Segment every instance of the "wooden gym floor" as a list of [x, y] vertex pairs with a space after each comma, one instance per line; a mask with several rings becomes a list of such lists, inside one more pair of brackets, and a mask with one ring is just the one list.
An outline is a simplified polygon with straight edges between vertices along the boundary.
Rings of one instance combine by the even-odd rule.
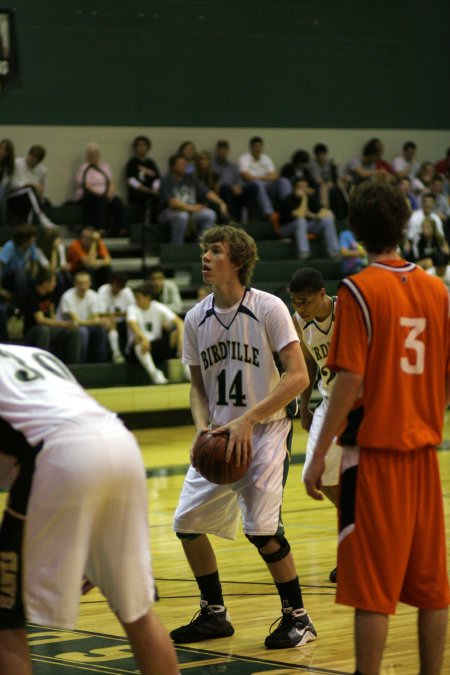
[[[267, 571], [257, 553], [240, 532], [235, 543], [212, 538], [218, 558], [224, 593], [236, 632], [232, 638], [213, 640], [177, 649], [181, 672], [193, 675], [286, 675], [300, 672], [336, 674], [353, 673], [352, 609], [334, 604], [334, 585], [328, 581], [329, 572], [335, 567], [336, 541], [336, 512], [329, 502], [318, 503], [308, 498], [300, 482], [301, 462], [306, 436], [296, 420], [293, 449], [293, 460], [286, 488], [283, 512], [286, 532], [296, 559], [306, 607], [318, 632], [317, 640], [302, 647], [289, 650], [267, 651], [262, 644], [271, 624], [280, 616], [279, 601]], [[193, 433], [193, 427], [173, 427], [142, 430], [137, 432], [148, 474], [149, 512], [154, 573], [161, 599], [154, 608], [168, 630], [191, 620], [198, 607], [198, 592], [180, 545], [170, 527], [188, 461], [188, 452]], [[99, 592], [95, 589], [82, 599], [77, 627], [75, 631], [57, 631], [30, 625], [29, 632], [34, 671], [39, 675], [82, 675], [88, 673], [138, 673], [120, 626]], [[416, 644], [416, 610], [400, 604], [396, 617], [392, 617], [382, 671], [383, 675], [413, 675], [419, 671]], [[442, 478], [448, 537], [450, 528], [450, 415], [446, 415], [445, 437], [447, 441], [439, 454]], [[450, 645], [448, 640], [443, 673], [450, 673]], [[6, 495], [0, 495], [2, 505]]]

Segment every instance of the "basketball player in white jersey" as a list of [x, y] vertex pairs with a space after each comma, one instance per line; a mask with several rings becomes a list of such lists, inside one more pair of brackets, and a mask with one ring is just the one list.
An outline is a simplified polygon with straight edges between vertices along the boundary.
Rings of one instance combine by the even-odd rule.
[[[171, 631], [174, 642], [189, 643], [214, 638], [230, 636], [235, 632], [224, 602], [215, 555], [207, 535], [211, 534], [228, 539], [235, 538], [241, 515], [245, 535], [257, 549], [271, 573], [281, 599], [282, 615], [278, 626], [265, 640], [265, 646], [272, 649], [300, 646], [315, 638], [316, 632], [304, 607], [294, 560], [280, 518], [283, 488], [283, 476], [290, 445], [292, 425], [284, 407], [308, 385], [306, 367], [288, 310], [279, 298], [247, 286], [257, 259], [256, 244], [244, 230], [229, 226], [207, 229], [202, 238], [202, 262], [204, 283], [211, 285], [213, 292], [187, 313], [182, 361], [189, 365], [191, 373], [191, 406], [197, 433], [194, 440], [209, 427], [230, 434], [227, 458], [239, 465], [251, 453], [252, 459], [248, 472], [242, 479], [231, 485], [216, 485], [203, 478], [192, 465], [188, 470], [174, 519], [174, 529], [181, 541], [201, 594], [200, 613], [191, 623]], [[281, 379], [272, 356], [278, 352], [285, 374]]]
[[5, 675], [28, 675], [32, 672], [24, 622], [65, 629], [73, 628], [76, 622], [82, 578], [85, 574], [103, 592], [125, 629], [141, 672], [150, 675], [175, 675], [179, 672], [173, 647], [167, 634], [151, 610], [154, 594], [148, 538], [146, 478], [140, 451], [133, 437], [116, 417], [87, 395], [64, 365], [50, 353], [34, 348], [1, 344], [0, 352], [0, 485], [11, 488], [0, 531], [0, 674]]
[[[327, 368], [327, 357], [333, 331], [336, 299], [327, 295], [324, 280], [320, 271], [305, 266], [295, 272], [290, 283], [290, 298], [295, 311], [293, 319], [308, 369], [310, 384], [302, 393], [300, 399], [300, 414], [302, 427], [309, 432], [302, 478], [311, 461], [319, 433], [327, 410], [335, 376], [334, 372]], [[337, 508], [339, 493], [339, 480], [342, 452], [342, 447], [332, 442], [325, 459], [325, 470], [322, 476], [322, 491]], [[323, 399], [312, 414], [309, 401], [318, 375], [318, 388]], [[336, 568], [330, 574], [330, 581], [336, 582]]]

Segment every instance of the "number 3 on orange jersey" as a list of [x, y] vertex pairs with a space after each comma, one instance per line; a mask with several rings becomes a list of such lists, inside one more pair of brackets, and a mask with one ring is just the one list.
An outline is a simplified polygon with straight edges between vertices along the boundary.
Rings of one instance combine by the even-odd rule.
[[406, 356], [401, 357], [400, 362], [400, 366], [402, 371], [408, 374], [418, 375], [423, 374], [424, 370], [425, 348], [425, 343], [416, 337], [425, 330], [426, 324], [426, 318], [400, 317], [400, 325], [410, 329], [405, 339], [404, 343], [405, 349], [412, 350], [416, 353], [415, 361], [413, 362]]

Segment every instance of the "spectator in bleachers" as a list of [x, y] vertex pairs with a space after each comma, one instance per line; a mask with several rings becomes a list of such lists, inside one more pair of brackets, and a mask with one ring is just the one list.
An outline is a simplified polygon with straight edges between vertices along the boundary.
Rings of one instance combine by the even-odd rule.
[[56, 275], [57, 283], [54, 293], [56, 303], [58, 302], [63, 292], [72, 286], [73, 281], [69, 263], [67, 261], [65, 247], [61, 239], [60, 233], [60, 229], [57, 225], [55, 228], [42, 228], [38, 231], [37, 240], [37, 246], [41, 253], [40, 264], [54, 271]]
[[88, 272], [92, 278], [94, 289], [105, 283], [108, 283], [111, 275], [111, 256], [104, 242], [101, 237], [100, 232], [91, 227], [86, 227], [82, 230], [79, 238], [71, 242], [67, 251], [67, 260], [70, 266], [70, 270], [73, 276], [79, 270], [84, 270]]
[[163, 362], [168, 359], [181, 356], [182, 352], [183, 330], [183, 322], [175, 313], [164, 305], [152, 299], [152, 292], [148, 283], [139, 286], [135, 290], [136, 305], [129, 306], [127, 313], [128, 337], [128, 352], [135, 355], [148, 374], [151, 381], [155, 384], [168, 384], [167, 380], [160, 368]]
[[219, 178], [218, 175], [212, 166], [211, 154], [207, 151], [202, 151], [197, 154], [195, 165], [195, 176], [206, 185], [207, 188], [218, 194], [218, 182]]
[[186, 162], [185, 174], [189, 175], [195, 173], [196, 169], [196, 163], [197, 153], [195, 145], [192, 141], [183, 141], [179, 146], [176, 154], [184, 158]]
[[408, 178], [411, 182], [418, 173], [420, 165], [416, 158], [417, 148], [416, 143], [412, 141], [406, 141], [403, 145], [402, 150], [402, 154], [394, 158], [392, 164], [393, 169], [399, 178]]
[[15, 155], [13, 143], [8, 139], [2, 139], [0, 142], [0, 226], [7, 224], [6, 211], [6, 196], [10, 188], [11, 182], [13, 176], [15, 164]]
[[380, 139], [376, 138], [372, 138], [369, 142], [369, 144], [373, 144], [375, 146], [377, 154], [376, 161], [376, 167], [379, 172], [384, 172], [384, 178], [389, 181], [393, 182], [395, 177], [395, 173], [393, 168], [389, 162], [384, 159], [384, 144]]
[[435, 254], [433, 258], [433, 266], [426, 270], [428, 274], [439, 277], [446, 286], [450, 293], [450, 274], [449, 255], [442, 253]]
[[378, 171], [377, 167], [378, 153], [378, 148], [376, 143], [373, 140], [365, 144], [360, 157], [355, 157], [349, 161], [345, 169], [346, 176], [350, 177], [351, 182], [355, 185], [376, 176]]
[[49, 268], [41, 268], [36, 275], [33, 285], [29, 288], [25, 297], [23, 313], [24, 317], [24, 333], [27, 344], [52, 352], [67, 364], [79, 363], [81, 356], [81, 339], [80, 330], [73, 319], [60, 319], [56, 318], [55, 308], [56, 300], [54, 293], [57, 281], [55, 272]]
[[348, 210], [348, 196], [345, 184], [340, 178], [338, 168], [334, 160], [329, 157], [329, 151], [327, 146], [322, 143], [317, 143], [313, 148], [314, 158], [309, 164], [311, 176], [315, 183], [318, 185], [320, 198], [323, 207], [331, 209], [336, 217], [341, 220], [346, 217]]
[[182, 301], [179, 288], [175, 281], [170, 279], [166, 279], [163, 268], [159, 265], [154, 265], [148, 269], [148, 282], [152, 295], [153, 299], [163, 304], [177, 314], [182, 313]]
[[405, 175], [404, 177], [399, 179], [399, 188], [404, 195], [412, 212], [419, 208], [419, 204], [416, 197], [412, 191], [411, 184], [411, 179]]
[[71, 320], [79, 327], [81, 339], [81, 349], [80, 362], [101, 363], [108, 361], [107, 331], [110, 322], [100, 316], [100, 303], [97, 292], [91, 289], [91, 277], [87, 271], [79, 270], [75, 275], [73, 288], [68, 289], [61, 297], [57, 310], [57, 318], [64, 320]]
[[116, 193], [116, 188], [112, 172], [108, 164], [100, 161], [100, 148], [97, 143], [91, 142], [86, 147], [85, 153], [86, 161], [82, 163], [78, 170], [75, 178], [76, 188], [75, 198], [83, 204], [88, 224], [112, 236], [126, 236], [127, 232], [122, 201]]
[[112, 356], [113, 363], [124, 363], [123, 351], [126, 349], [127, 339], [126, 314], [129, 306], [135, 304], [135, 297], [132, 290], [126, 284], [127, 278], [125, 274], [118, 272], [112, 274], [110, 282], [101, 286], [98, 290], [98, 294], [100, 305], [99, 312], [101, 317], [109, 319], [108, 334], [108, 340]]
[[184, 244], [186, 231], [190, 222], [195, 229], [197, 238], [207, 229], [215, 224], [217, 218], [215, 211], [205, 206], [204, 201], [210, 200], [218, 204], [223, 215], [227, 215], [227, 208], [225, 202], [193, 175], [185, 175], [186, 159], [179, 155], [173, 155], [169, 161], [170, 172], [164, 176], [161, 182], [160, 195], [160, 203], [163, 209], [159, 219], [161, 224], [170, 228], [171, 232], [171, 243], [178, 244]]
[[409, 221], [406, 234], [406, 240], [404, 246], [405, 257], [410, 260], [419, 260], [419, 252], [418, 245], [420, 238], [423, 233], [423, 223], [426, 221], [432, 221], [434, 230], [444, 239], [445, 235], [442, 221], [434, 211], [435, 200], [433, 194], [427, 193], [422, 196], [422, 207], [413, 212]]
[[245, 182], [253, 185], [256, 190], [256, 197], [259, 210], [261, 216], [274, 222], [275, 206], [278, 208], [279, 203], [292, 192], [292, 185], [288, 177], [280, 177], [271, 158], [267, 155], [263, 153], [264, 146], [264, 142], [262, 138], [258, 136], [253, 136], [249, 142], [249, 151], [243, 154], [239, 159], [239, 170], [242, 177]]
[[412, 242], [413, 256], [413, 261], [426, 270], [433, 266], [433, 258], [438, 254], [443, 253], [448, 255], [450, 251], [447, 243], [444, 237], [437, 228], [436, 223], [432, 218], [426, 217], [422, 222], [420, 235], [417, 242]]
[[33, 145], [25, 157], [19, 157], [15, 159], [13, 175], [10, 182], [10, 188], [7, 194], [8, 211], [15, 222], [25, 222], [32, 223], [33, 215], [37, 217], [41, 225], [45, 227], [54, 227], [54, 223], [43, 213], [43, 208], [48, 201], [45, 195], [47, 175], [47, 168], [41, 163], [47, 154], [44, 147], [40, 145]]
[[134, 155], [129, 160], [126, 166], [126, 176], [128, 192], [128, 203], [137, 205], [139, 208], [139, 218], [147, 223], [156, 222], [158, 211], [158, 196], [160, 181], [160, 174], [158, 166], [148, 155], [151, 148], [151, 141], [146, 135], [140, 135], [135, 138], [132, 145]]
[[28, 287], [38, 270], [39, 255], [36, 243], [36, 228], [32, 225], [26, 224], [16, 226], [13, 231], [12, 238], [5, 243], [0, 253], [0, 294], [7, 300], [12, 300], [21, 310]]
[[447, 150], [445, 158], [438, 161], [435, 166], [437, 172], [443, 176], [447, 180], [446, 188], [446, 192], [449, 192], [450, 178], [450, 146]]
[[283, 165], [281, 172], [281, 176], [288, 179], [292, 184], [299, 178], [304, 178], [307, 180], [311, 187], [317, 188], [318, 186], [312, 173], [311, 169], [309, 152], [299, 149], [292, 154], [290, 161]]
[[258, 189], [251, 183], [245, 183], [239, 172], [237, 164], [229, 160], [230, 145], [226, 139], [219, 139], [216, 144], [215, 155], [212, 164], [212, 168], [218, 176], [218, 187], [219, 195], [227, 205], [228, 211], [232, 219], [239, 221], [242, 219], [242, 208], [245, 207], [255, 210], [257, 206], [257, 199]]
[[433, 212], [437, 214], [443, 223], [445, 233], [450, 227], [450, 205], [448, 196], [444, 193], [445, 183], [445, 179], [441, 174], [437, 173], [433, 176], [430, 186], [430, 193], [434, 195], [435, 200]]
[[222, 213], [218, 203], [224, 202], [219, 195], [219, 178], [212, 166], [211, 154], [207, 151], [202, 151], [197, 155], [196, 162], [196, 168], [195, 175], [198, 180], [205, 184], [207, 188], [213, 192], [221, 202], [208, 200], [207, 205], [217, 212], [217, 222], [224, 224], [229, 221], [230, 215], [227, 208], [226, 215]]
[[288, 195], [281, 204], [280, 213], [280, 224], [279, 233], [282, 237], [293, 236], [297, 247], [297, 254], [299, 259], [307, 259], [311, 257], [310, 245], [307, 234], [324, 235], [329, 256], [336, 259], [340, 257], [339, 246], [333, 214], [328, 210], [323, 208], [314, 189], [309, 184], [305, 178], [300, 178], [295, 181], [292, 194]]
[[367, 266], [367, 259], [365, 251], [361, 244], [358, 243], [353, 232], [350, 228], [347, 227], [339, 233], [339, 240], [340, 252], [342, 259], [341, 268], [343, 277], [344, 276], [357, 273]]
[[412, 188], [414, 193], [419, 196], [423, 193], [429, 192], [432, 180], [436, 172], [433, 162], [429, 161], [426, 161], [421, 164], [418, 172], [412, 182]]

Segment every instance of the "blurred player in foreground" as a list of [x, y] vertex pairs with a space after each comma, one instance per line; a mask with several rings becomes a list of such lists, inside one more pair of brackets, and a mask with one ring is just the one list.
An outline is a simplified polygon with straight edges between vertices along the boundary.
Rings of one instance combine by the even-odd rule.
[[350, 197], [349, 214], [350, 225], [368, 253], [369, 266], [359, 274], [345, 278], [339, 292], [335, 327], [327, 364], [338, 372], [328, 410], [304, 481], [308, 494], [316, 499], [324, 498], [320, 491], [325, 455], [334, 436], [339, 432], [343, 450], [341, 482], [337, 602], [355, 607], [356, 674], [377, 675], [380, 671], [388, 627], [388, 615], [393, 614], [399, 601], [418, 608], [420, 675], [436, 675], [441, 672], [450, 599], [446, 566], [445, 535], [441, 486], [436, 449], [442, 438], [444, 408], [449, 399], [450, 368], [449, 347], [449, 295], [444, 285], [415, 265], [402, 259], [397, 252], [410, 212], [400, 191], [390, 185], [369, 181], [356, 188]]
[[76, 622], [82, 579], [85, 574], [102, 591], [126, 632], [141, 672], [147, 675], [175, 675], [179, 672], [174, 651], [168, 635], [151, 609], [154, 593], [148, 537], [147, 500], [145, 472], [137, 443], [115, 415], [97, 404], [78, 384], [64, 365], [50, 353], [34, 348], [0, 344], [0, 453], [2, 460], [0, 476], [2, 486], [11, 488], [0, 531], [0, 674], [5, 675], [28, 675], [32, 672], [24, 622], [64, 629], [73, 628]]

